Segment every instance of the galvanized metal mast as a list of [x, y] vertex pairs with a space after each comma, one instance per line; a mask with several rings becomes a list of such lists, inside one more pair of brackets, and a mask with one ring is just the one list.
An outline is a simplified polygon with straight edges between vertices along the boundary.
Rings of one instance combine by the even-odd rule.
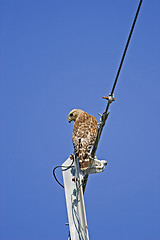
[[72, 240], [87, 240], [89, 239], [88, 234], [87, 220], [86, 219], [85, 208], [83, 194], [82, 183], [82, 179], [83, 177], [80, 171], [79, 165], [77, 159], [75, 159], [74, 163], [71, 168], [67, 169], [66, 171], [64, 167], [70, 165], [70, 164], [72, 160], [69, 157], [63, 164], [63, 169], [62, 169], [64, 185], [66, 201], [69, 224], [70, 234]]
[[[71, 240], [89, 240], [89, 236], [88, 231], [86, 214], [85, 209], [83, 190], [83, 174], [85, 173], [80, 170], [79, 163], [78, 159], [74, 156], [74, 162], [70, 168], [68, 168], [72, 160], [70, 156], [63, 164], [62, 167], [62, 171], [64, 184], [65, 194], [67, 209], [69, 224], [70, 234]], [[104, 171], [104, 170], [107, 163], [105, 160], [98, 161], [95, 156], [94, 162], [94, 166], [92, 166], [88, 172], [88, 174], [91, 174], [100, 172]]]

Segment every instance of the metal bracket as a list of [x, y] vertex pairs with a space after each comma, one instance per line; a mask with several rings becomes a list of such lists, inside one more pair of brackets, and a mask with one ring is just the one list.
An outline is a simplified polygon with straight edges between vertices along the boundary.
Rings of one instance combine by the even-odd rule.
[[91, 174], [103, 172], [105, 169], [106, 164], [107, 166], [107, 161], [105, 160], [98, 160], [96, 156], [95, 156], [93, 160], [93, 162], [92, 166], [85, 171], [82, 172], [85, 174]]

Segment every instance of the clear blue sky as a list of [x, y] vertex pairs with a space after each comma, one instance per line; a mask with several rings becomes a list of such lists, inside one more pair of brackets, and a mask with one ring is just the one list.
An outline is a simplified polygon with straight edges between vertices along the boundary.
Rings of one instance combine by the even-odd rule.
[[[55, 181], [52, 175], [52, 168], [63, 163], [73, 151], [71, 136], [72, 132], [72, 124], [68, 123], [67, 118], [68, 112], [74, 108], [80, 108], [95, 116], [99, 120], [98, 113], [105, 109], [106, 103], [101, 97], [110, 93], [115, 76], [129, 31], [138, 5], [138, 0], [88, 0], [84, 1], [70, 0], [15, 0], [1, 0], [0, 6], [0, 133], [0, 240], [58, 240], [67, 239], [68, 227], [64, 225], [67, 221], [64, 191]], [[98, 159], [105, 159], [109, 162], [103, 173], [90, 176], [85, 193], [85, 200], [90, 239], [97, 240], [101, 239], [118, 240], [160, 240], [160, 100], [159, 96], [160, 90], [160, 2], [144, 0], [140, 14], [115, 92], [116, 101], [110, 107], [111, 112], [101, 138], [97, 153]], [[62, 181], [61, 171], [57, 171], [57, 177]]]

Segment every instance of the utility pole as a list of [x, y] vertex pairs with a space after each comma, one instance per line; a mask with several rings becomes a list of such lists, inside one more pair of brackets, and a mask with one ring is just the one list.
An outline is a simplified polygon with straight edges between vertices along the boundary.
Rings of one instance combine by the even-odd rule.
[[[68, 239], [75, 240], [89, 240], [89, 237], [87, 223], [85, 208], [83, 190], [83, 177], [84, 173], [80, 169], [78, 160], [75, 156], [71, 155], [62, 165], [62, 170], [63, 178], [65, 193], [66, 202], [68, 217], [70, 233], [70, 238]], [[95, 157], [93, 161], [93, 165], [88, 172], [88, 174], [91, 174], [100, 172], [104, 171], [107, 161], [103, 160], [100, 161]], [[72, 161], [72, 156], [73, 158], [74, 156], [74, 161], [71, 167], [67, 167], [71, 164]]]

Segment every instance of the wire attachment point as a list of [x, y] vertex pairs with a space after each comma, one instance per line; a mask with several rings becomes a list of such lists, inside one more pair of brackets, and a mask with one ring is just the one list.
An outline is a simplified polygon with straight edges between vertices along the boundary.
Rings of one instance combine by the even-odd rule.
[[103, 98], [104, 99], [108, 100], [109, 104], [113, 102], [114, 100], [115, 102], [115, 99], [114, 94], [109, 94], [109, 96], [105, 97], [104, 95]]

